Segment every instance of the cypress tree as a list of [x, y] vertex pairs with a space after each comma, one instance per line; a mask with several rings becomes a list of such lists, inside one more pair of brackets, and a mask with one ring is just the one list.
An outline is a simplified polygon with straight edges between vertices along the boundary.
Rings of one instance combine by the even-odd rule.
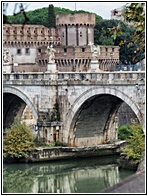
[[54, 29], [56, 26], [56, 19], [54, 11], [54, 6], [51, 4], [50, 3], [48, 10], [48, 21], [49, 19], [48, 27], [51, 28], [53, 27]]

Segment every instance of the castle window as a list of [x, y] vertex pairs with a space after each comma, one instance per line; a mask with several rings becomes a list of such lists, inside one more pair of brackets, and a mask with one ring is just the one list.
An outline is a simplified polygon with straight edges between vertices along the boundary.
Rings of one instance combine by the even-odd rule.
[[64, 31], [62, 35], [64, 38]]
[[26, 48], [26, 54], [30, 54], [30, 49], [28, 48]]
[[82, 52], [85, 52], [85, 48], [82, 48]]
[[64, 53], [67, 53], [67, 48], [64, 48]]
[[17, 49], [17, 54], [20, 55], [21, 55], [21, 49]]
[[80, 37], [82, 37], [82, 32], [80, 32]]
[[38, 47], [38, 52], [41, 53], [41, 49], [39, 48]]
[[106, 52], [108, 52], [108, 48], [104, 48], [106, 49]]
[[112, 52], [114, 52], [114, 48], [112, 48]]

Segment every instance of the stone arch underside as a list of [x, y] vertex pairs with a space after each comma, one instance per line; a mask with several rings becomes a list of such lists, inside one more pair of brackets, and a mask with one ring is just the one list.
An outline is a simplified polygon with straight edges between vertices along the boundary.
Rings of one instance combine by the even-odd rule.
[[16, 118], [20, 119], [24, 110], [26, 106], [27, 105], [28, 105], [36, 121], [36, 123], [38, 118], [37, 113], [32, 103], [26, 95], [20, 90], [14, 87], [4, 87], [3, 92], [3, 125], [4, 129], [10, 127], [10, 126], [14, 121], [15, 117]]
[[142, 115], [137, 105], [123, 92], [117, 89], [113, 88], [101, 87], [103, 88], [94, 88], [90, 89], [82, 94], [74, 103], [68, 115], [70, 120], [67, 124], [68, 132], [67, 136], [65, 135], [67, 139], [69, 144], [73, 146], [90, 146], [105, 143], [112, 141], [116, 139], [116, 126], [115, 117], [118, 110], [122, 103], [124, 102], [131, 107], [133, 111], [136, 115], [141, 125], [143, 121]]

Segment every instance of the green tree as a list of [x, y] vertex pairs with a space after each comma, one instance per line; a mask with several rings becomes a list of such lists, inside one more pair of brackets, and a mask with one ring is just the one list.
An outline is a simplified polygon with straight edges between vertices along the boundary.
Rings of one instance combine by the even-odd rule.
[[[52, 5], [48, 5], [50, 6], [50, 9], [46, 7], [38, 9], [31, 11], [27, 11], [23, 12], [21, 11], [16, 14], [14, 9], [14, 14], [11, 16], [7, 16], [4, 12], [3, 18], [5, 19], [4, 22], [4, 23], [17, 24], [24, 24], [24, 20], [25, 22], [25, 24], [44, 25], [43, 26], [47, 27], [51, 27], [49, 25], [49, 18], [53, 20], [52, 24], [53, 23], [54, 25], [54, 19], [52, 19], [53, 14], [54, 15], [61, 14], [70, 14], [72, 15], [76, 13], [92, 13], [87, 11], [81, 10], [79, 10], [73, 11], [69, 9], [57, 7], [53, 7], [53, 9], [52, 10]], [[96, 21], [100, 21], [102, 18], [101, 16], [97, 15], [96, 16]], [[5, 6], [5, 11], [9, 5], [7, 3], [7, 6]], [[48, 15], [49, 11], [50, 11], [51, 17]], [[25, 17], [24, 15], [25, 12]], [[50, 10], [51, 9], [51, 12]]]
[[[124, 21], [127, 22], [128, 22], [129, 25], [134, 27], [134, 30], [132, 37], [127, 43], [127, 39], [123, 40], [121, 40], [120, 45], [124, 44], [126, 41], [126, 45], [130, 48], [133, 44], [134, 50], [133, 55], [134, 53], [134, 57], [132, 60], [135, 62], [137, 62], [141, 60], [145, 57], [144, 52], [145, 54], [145, 3], [131, 3], [130, 5], [126, 5], [122, 12], [122, 16], [124, 17]], [[118, 37], [119, 32], [121, 32], [122, 31], [120, 27], [118, 28], [112, 28], [114, 27], [110, 28], [110, 33], [113, 35], [115, 40], [117, 35]], [[118, 12], [118, 10], [114, 10], [114, 11], [115, 16]]]
[[16, 120], [9, 129], [6, 130], [6, 136], [4, 137], [3, 148], [4, 153], [4, 157], [18, 157], [16, 158], [24, 157], [28, 157], [28, 156], [30, 152], [34, 147], [34, 141], [33, 137], [31, 133], [31, 131], [23, 122], [23, 125], [20, 121]]
[[125, 7], [125, 9], [123, 9], [122, 16], [123, 14], [124, 18], [125, 21], [130, 23], [134, 25], [135, 29], [136, 29], [134, 33], [133, 40], [131, 41], [135, 42], [139, 41], [140, 44], [138, 50], [139, 52], [139, 49], [143, 49], [145, 46], [145, 3], [131, 3], [130, 5]]
[[133, 131], [132, 135], [127, 138], [128, 145], [123, 149], [123, 152], [127, 154], [126, 158], [128, 159], [132, 159], [136, 162], [134, 163], [139, 163], [143, 152], [144, 152], [145, 148], [145, 139], [143, 131], [141, 125], [140, 125], [137, 124], [132, 126]]
[[48, 27], [51, 28], [53, 27], [54, 29], [56, 26], [56, 19], [54, 11], [54, 7], [51, 3], [51, 5], [49, 5], [48, 12]]
[[133, 130], [131, 125], [123, 125], [119, 127], [118, 130], [118, 139], [121, 140], [128, 140], [126, 139], [133, 135]]
[[[121, 63], [123, 63], [124, 65], [125, 62], [134, 64], [141, 60], [143, 57], [142, 52], [144, 51], [139, 51], [139, 54], [135, 55], [135, 51], [137, 47], [138, 49], [139, 43], [137, 42], [130, 44], [134, 33], [135, 31], [135, 27], [129, 25], [121, 21], [117, 20], [102, 20], [98, 22], [97, 21], [94, 31], [94, 40], [95, 44], [100, 45], [111, 45], [120, 46], [119, 54]], [[115, 30], [116, 29], [118, 29], [118, 34], [115, 34], [114, 36]], [[111, 30], [112, 28], [112, 32], [111, 34]]]

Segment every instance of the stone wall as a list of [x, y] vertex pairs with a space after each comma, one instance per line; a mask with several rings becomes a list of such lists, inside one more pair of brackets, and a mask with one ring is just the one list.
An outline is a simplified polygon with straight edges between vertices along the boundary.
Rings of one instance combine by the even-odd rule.
[[36, 149], [34, 152], [32, 152], [28, 160], [30, 162], [39, 162], [44, 161], [57, 160], [73, 158], [83, 157], [100, 156], [120, 154], [122, 147], [123, 146], [124, 146], [125, 141], [121, 141], [123, 142], [118, 142], [114, 144], [110, 144], [97, 146], [93, 147], [80, 147], [76, 148], [70, 147], [57, 147], [47, 148], [49, 147], [43, 148], [41, 147]]
[[[7, 109], [11, 108], [10, 113], [16, 112], [17, 102], [14, 104], [6, 100], [11, 100], [10, 93], [17, 101], [17, 97], [21, 99], [23, 103], [27, 104], [35, 117], [36, 122], [42, 123], [41, 132], [43, 131], [42, 127], [46, 127], [46, 122], [50, 122], [50, 118], [57, 98], [60, 111], [60, 120], [62, 125], [60, 131], [62, 141], [71, 145], [79, 146], [80, 145], [95, 145], [101, 142], [108, 142], [113, 141], [116, 137], [115, 133], [116, 125], [115, 119], [117, 110], [122, 102], [124, 102], [130, 106], [143, 127], [144, 132], [145, 130], [145, 91], [144, 72], [116, 72], [84, 73], [80, 73], [41, 73], [37, 72], [35, 73], [4, 74], [4, 96], [6, 96], [4, 106], [5, 119], [9, 120]], [[139, 87], [135, 85], [138, 81]], [[51, 129], [47, 127], [47, 132]], [[99, 131], [99, 136], [97, 135], [97, 131]], [[103, 131], [103, 136], [101, 135]]]

